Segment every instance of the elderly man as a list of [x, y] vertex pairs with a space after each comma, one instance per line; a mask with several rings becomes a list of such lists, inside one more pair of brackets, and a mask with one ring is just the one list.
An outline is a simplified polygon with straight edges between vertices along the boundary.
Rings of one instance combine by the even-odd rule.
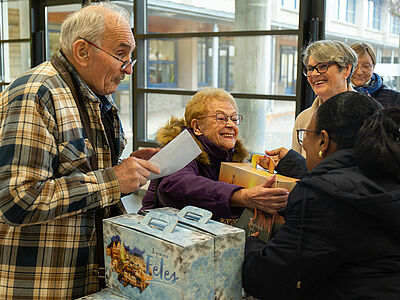
[[121, 195], [133, 192], [146, 182], [150, 172], [159, 173], [159, 168], [146, 160], [158, 151], [150, 148], [134, 152], [128, 158], [119, 163], [119, 158], [126, 142], [115, 105], [111, 97], [126, 74], [131, 75], [134, 63], [130, 56], [136, 45], [130, 27], [128, 13], [114, 4], [99, 3], [83, 8], [67, 17], [61, 28], [61, 49], [49, 62], [45, 62], [21, 75], [0, 94], [0, 299], [18, 298], [63, 299], [79, 297], [99, 290], [98, 261], [95, 256], [99, 234], [95, 223], [101, 224], [101, 218], [125, 212], [120, 200]]

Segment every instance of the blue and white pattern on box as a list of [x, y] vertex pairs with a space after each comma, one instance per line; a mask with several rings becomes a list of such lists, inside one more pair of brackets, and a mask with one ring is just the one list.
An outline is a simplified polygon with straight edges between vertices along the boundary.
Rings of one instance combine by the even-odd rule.
[[125, 215], [104, 220], [104, 236], [106, 279], [107, 286], [111, 288], [116, 292], [133, 299], [215, 299], [214, 277], [209, 275], [214, 273], [214, 239], [210, 236], [177, 224], [177, 217], [156, 212], [151, 212], [144, 217], [136, 214]]
[[99, 292], [76, 299], [79, 300], [125, 300], [130, 299], [121, 295], [116, 294], [112, 289], [108, 288], [107, 288], [105, 289], [104, 289]]
[[215, 269], [214, 278], [215, 286], [215, 299], [222, 300], [242, 299], [242, 286], [241, 273], [244, 256], [245, 238], [245, 230], [231, 226], [212, 220], [211, 219], [212, 215], [209, 211], [193, 206], [187, 206], [180, 211], [176, 209], [168, 207], [159, 208], [152, 210], [163, 212], [172, 215], [177, 215], [179, 223], [186, 225], [200, 232], [206, 233], [214, 238], [214, 257]]

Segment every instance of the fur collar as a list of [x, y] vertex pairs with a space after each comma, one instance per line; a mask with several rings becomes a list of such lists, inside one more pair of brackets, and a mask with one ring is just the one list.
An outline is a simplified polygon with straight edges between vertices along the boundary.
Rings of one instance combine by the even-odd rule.
[[[171, 118], [166, 125], [158, 130], [156, 137], [157, 142], [162, 148], [166, 145], [173, 139], [180, 134], [183, 128], [186, 127], [186, 123], [183, 118], [179, 119], [175, 117], [171, 117]], [[242, 141], [238, 138], [234, 149], [234, 153], [232, 158], [232, 162], [243, 162], [249, 155], [248, 151], [245, 148]], [[194, 139], [202, 151], [202, 152], [196, 159], [201, 163], [208, 165], [210, 165], [209, 155], [207, 153], [204, 149], [202, 144], [196, 137], [195, 135], [191, 134]]]

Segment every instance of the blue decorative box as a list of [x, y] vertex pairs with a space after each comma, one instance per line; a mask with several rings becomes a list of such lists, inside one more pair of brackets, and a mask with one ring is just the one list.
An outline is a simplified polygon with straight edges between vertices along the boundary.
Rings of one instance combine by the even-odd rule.
[[79, 298], [77, 299], [86, 300], [127, 300], [130, 299], [126, 297], [118, 294], [113, 291], [113, 290], [109, 288], [105, 288], [99, 292]]
[[215, 271], [214, 275], [215, 291], [215, 299], [242, 299], [242, 288], [241, 271], [244, 257], [245, 237], [245, 230], [231, 226], [212, 220], [211, 221], [212, 213], [206, 210], [192, 206], [187, 206], [180, 211], [174, 208], [168, 207], [154, 209], [149, 211], [157, 211], [177, 216], [179, 224], [200, 232], [208, 234], [214, 238], [214, 255]]
[[211, 236], [199, 231], [195, 231], [178, 223], [177, 217], [169, 214], [153, 211], [144, 216], [136, 214], [125, 215], [103, 220], [106, 278], [106, 285], [116, 293], [132, 299], [215, 299], [214, 276], [209, 276], [214, 273], [214, 240]]

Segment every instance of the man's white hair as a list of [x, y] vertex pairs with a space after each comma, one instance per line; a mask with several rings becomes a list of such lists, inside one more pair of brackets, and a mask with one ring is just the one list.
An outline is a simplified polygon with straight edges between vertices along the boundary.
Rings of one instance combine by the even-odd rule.
[[61, 48], [67, 56], [72, 56], [72, 51], [73, 43], [80, 38], [84, 38], [93, 43], [100, 46], [101, 44], [105, 29], [105, 16], [111, 14], [122, 22], [130, 23], [130, 15], [127, 10], [111, 2], [97, 2], [84, 7], [81, 9], [67, 16], [67, 17], [61, 26], [60, 43]]

